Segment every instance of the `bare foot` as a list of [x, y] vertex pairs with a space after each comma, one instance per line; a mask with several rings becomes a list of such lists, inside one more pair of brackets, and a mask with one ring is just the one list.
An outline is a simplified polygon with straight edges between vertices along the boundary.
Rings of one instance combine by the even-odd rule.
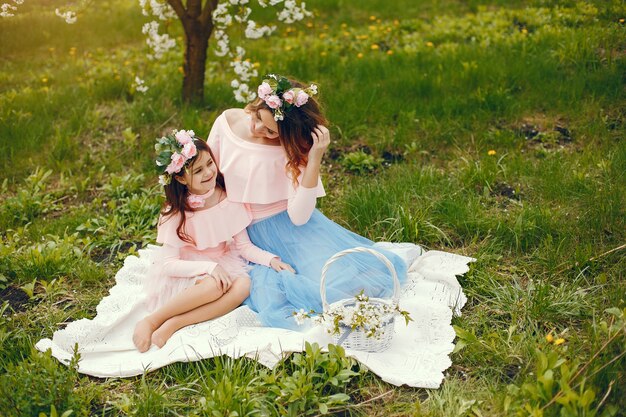
[[152, 341], [151, 339], [153, 334], [157, 327], [147, 317], [137, 323], [135, 327], [133, 337], [133, 341], [135, 345], [140, 352], [146, 352], [150, 348]]
[[166, 321], [156, 330], [152, 334], [152, 343], [161, 348], [162, 348], [175, 332], [181, 328], [176, 322], [175, 318], [171, 318]]

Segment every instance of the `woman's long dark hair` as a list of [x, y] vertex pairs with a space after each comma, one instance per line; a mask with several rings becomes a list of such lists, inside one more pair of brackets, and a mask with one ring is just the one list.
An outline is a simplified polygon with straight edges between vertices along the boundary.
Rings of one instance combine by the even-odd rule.
[[[306, 166], [308, 159], [308, 153], [312, 145], [312, 139], [311, 134], [316, 126], [321, 124], [327, 126], [328, 123], [318, 102], [314, 97], [310, 97], [306, 103], [300, 107], [291, 107], [289, 111], [285, 112], [283, 120], [277, 122], [280, 142], [285, 151], [288, 160], [286, 169], [295, 185], [301, 172], [300, 166]], [[244, 110], [253, 115], [258, 111], [262, 109], [273, 111], [262, 99], [258, 98], [247, 106]], [[298, 88], [306, 88], [306, 86], [292, 78], [288, 78], [292, 86]]]
[[[194, 137], [193, 142], [197, 149], [197, 154], [190, 160], [189, 164], [178, 173], [174, 175], [169, 184], [165, 185], [164, 188], [166, 198], [161, 213], [163, 218], [175, 215], [180, 212], [180, 222], [176, 230], [179, 238], [183, 241], [195, 245], [194, 239], [185, 232], [186, 212], [195, 210], [189, 206], [187, 199], [189, 195], [189, 190], [187, 186], [179, 182], [175, 177], [182, 177], [186, 169], [192, 170], [193, 166], [201, 152], [208, 152], [215, 163], [216, 161], [211, 150], [205, 141]], [[222, 173], [218, 170], [216, 181], [216, 186], [225, 191], [225, 185]]]

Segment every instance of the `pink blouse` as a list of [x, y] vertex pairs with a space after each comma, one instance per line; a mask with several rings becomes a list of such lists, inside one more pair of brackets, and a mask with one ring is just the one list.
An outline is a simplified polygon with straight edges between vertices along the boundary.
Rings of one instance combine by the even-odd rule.
[[[287, 158], [282, 146], [274, 146], [249, 142], [236, 135], [231, 129], [226, 116], [227, 112], [232, 112], [241, 110], [230, 109], [222, 113], [216, 120], [212, 128], [207, 141], [212, 150], [220, 170], [224, 175], [229, 200], [240, 203], [248, 203], [252, 212], [253, 219], [257, 220], [286, 210], [293, 223], [297, 225], [305, 224], [310, 217], [315, 207], [316, 198], [326, 195], [320, 178], [316, 187], [308, 188], [294, 185], [286, 170]], [[302, 173], [299, 178], [299, 184], [302, 178]]]
[[217, 264], [213, 259], [217, 259], [226, 254], [230, 249], [229, 243], [232, 239], [235, 251], [245, 259], [254, 263], [269, 266], [271, 260], [276, 256], [253, 245], [249, 238], [245, 229], [250, 223], [253, 217], [247, 205], [232, 202], [226, 199], [211, 208], [192, 212], [186, 212], [185, 233], [194, 240], [195, 244], [183, 241], [177, 234], [176, 230], [180, 221], [180, 214], [160, 218], [158, 227], [157, 242], [163, 244], [162, 252], [163, 260], [163, 274], [174, 277], [191, 277], [211, 273]]

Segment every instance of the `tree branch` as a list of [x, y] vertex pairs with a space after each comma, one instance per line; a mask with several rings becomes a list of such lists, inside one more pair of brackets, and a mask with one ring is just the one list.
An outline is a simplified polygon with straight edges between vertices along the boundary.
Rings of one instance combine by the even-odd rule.
[[213, 26], [212, 17], [213, 12], [216, 8], [219, 0], [207, 0], [203, 10], [199, 19], [202, 27], [207, 29], [207, 33], [210, 34], [212, 31]]
[[182, 0], [167, 0], [168, 4], [172, 7], [183, 24], [184, 25], [185, 24], [187, 19], [188, 19], [187, 13], [181, 1]]
[[187, 0], [187, 10], [189, 17], [195, 20], [199, 17], [202, 11], [202, 0]]

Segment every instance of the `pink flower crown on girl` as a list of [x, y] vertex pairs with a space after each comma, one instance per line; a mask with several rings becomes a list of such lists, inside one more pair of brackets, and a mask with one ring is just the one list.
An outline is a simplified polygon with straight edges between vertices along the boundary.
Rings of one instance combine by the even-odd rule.
[[284, 118], [284, 114], [294, 107], [300, 107], [306, 103], [310, 97], [316, 95], [318, 86], [312, 83], [309, 87], [304, 89], [293, 87], [289, 80], [285, 77], [274, 74], [268, 74], [258, 88], [258, 95], [272, 110], [275, 121], [282, 121]]
[[197, 155], [197, 149], [194, 140], [195, 133], [191, 130], [173, 130], [172, 133], [158, 139], [155, 145], [155, 149], [157, 156], [155, 161], [157, 170], [159, 174], [159, 183], [165, 186], [171, 182], [172, 175], [180, 172], [183, 168], [187, 166], [190, 160]]

